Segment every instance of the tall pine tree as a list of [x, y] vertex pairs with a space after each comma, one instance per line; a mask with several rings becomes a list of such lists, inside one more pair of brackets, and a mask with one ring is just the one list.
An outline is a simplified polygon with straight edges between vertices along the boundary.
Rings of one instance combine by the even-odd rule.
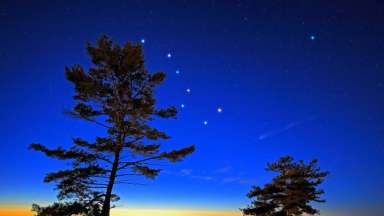
[[142, 49], [141, 45], [128, 42], [122, 46], [115, 44], [106, 36], [102, 36], [97, 41], [96, 45], [87, 44], [87, 50], [93, 64], [87, 71], [79, 65], [66, 68], [65, 73], [68, 80], [74, 84], [76, 105], [68, 113], [72, 116], [98, 125], [105, 128], [106, 136], [97, 136], [94, 141], [88, 141], [81, 138], [73, 138], [73, 146], [67, 149], [61, 147], [50, 149], [40, 144], [31, 144], [30, 148], [44, 153], [48, 156], [58, 159], [71, 161], [71, 168], [46, 174], [44, 182], [56, 182], [59, 191], [58, 198], [64, 202], [45, 207], [33, 206], [38, 215], [55, 215], [58, 211], [62, 215], [80, 214], [110, 216], [111, 202], [119, 198], [112, 192], [116, 183], [132, 183], [124, 178], [134, 175], [140, 175], [150, 178], [155, 178], [161, 171], [150, 162], [156, 160], [168, 160], [172, 162], [178, 161], [194, 151], [194, 145], [178, 150], [164, 151], [160, 149], [161, 141], [171, 138], [165, 133], [153, 127], [148, 123], [157, 118], [171, 118], [176, 116], [177, 112], [175, 107], [159, 109], [155, 107], [156, 103], [154, 92], [155, 87], [164, 81], [165, 74], [161, 72], [150, 73], [145, 69]]
[[256, 186], [246, 195], [250, 198], [255, 198], [247, 208], [241, 209], [244, 215], [267, 216], [286, 216], [313, 215], [319, 213], [319, 211], [310, 205], [312, 201], [317, 202], [326, 202], [320, 197], [325, 191], [316, 188], [318, 185], [322, 183], [328, 172], [323, 172], [317, 166], [317, 161], [313, 160], [306, 164], [302, 161], [294, 162], [292, 157], [287, 156], [281, 158], [276, 162], [268, 165], [266, 170], [276, 172], [279, 174], [273, 178], [271, 183], [266, 184], [263, 188]]

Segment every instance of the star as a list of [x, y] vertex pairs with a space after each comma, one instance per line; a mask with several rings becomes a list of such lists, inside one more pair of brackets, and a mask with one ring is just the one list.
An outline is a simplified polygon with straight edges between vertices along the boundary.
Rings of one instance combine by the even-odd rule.
[[185, 105], [183, 104], [180, 105], [181, 108], [185, 108]]
[[217, 110], [218, 113], [220, 113], [224, 110], [222, 108], [218, 107]]
[[169, 52], [167, 55], [167, 58], [171, 58], [172, 56], [171, 52], [170, 54]]
[[176, 70], [175, 72], [176, 74], [180, 74], [180, 70]]
[[206, 125], [208, 124], [208, 121], [203, 121], [203, 124]]
[[145, 43], [145, 39], [144, 38], [139, 41], [143, 44]]
[[310, 41], [311, 39], [312, 41], [316, 39], [317, 38], [313, 35], [311, 35], [310, 37]]
[[190, 93], [191, 91], [190, 87], [189, 89], [188, 87], [186, 90], [187, 93]]

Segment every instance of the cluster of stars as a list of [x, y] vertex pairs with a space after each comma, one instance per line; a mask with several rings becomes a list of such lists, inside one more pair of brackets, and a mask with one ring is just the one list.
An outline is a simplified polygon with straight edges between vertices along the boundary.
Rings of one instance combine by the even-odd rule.
[[[221, 113], [223, 112], [223, 108], [221, 107], [217, 107], [216, 109], [217, 113]], [[170, 59], [172, 58], [172, 54], [173, 53], [169, 52], [166, 54], [166, 58]], [[185, 90], [187, 94], [190, 94], [192, 90], [190, 89], [192, 88], [186, 88]], [[206, 126], [208, 125], [208, 122], [208, 121], [206, 120], [202, 121], [202, 123], [205, 127]], [[145, 38], [142, 38], [140, 41], [141, 44], [145, 44], [146, 42]], [[180, 75], [181, 72], [178, 68], [175, 72], [175, 74]], [[183, 110], [186, 107], [184, 103], [180, 104], [180, 106]]]
[[[309, 38], [311, 41], [315, 41], [316, 40], [316, 36], [312, 34], [312, 35], [309, 36]], [[217, 107], [216, 110], [217, 113], [221, 113], [223, 112], [223, 108], [221, 107]], [[170, 59], [172, 58], [172, 54], [173, 53], [169, 52], [166, 54], [166, 58]], [[191, 88], [186, 88], [185, 90], [187, 94], [190, 94], [191, 92]], [[146, 41], [145, 38], [143, 38], [140, 40], [141, 44], [145, 44]], [[178, 68], [175, 72], [176, 75], [180, 75], [181, 72]], [[208, 125], [208, 121], [206, 120], [205, 120], [202, 122], [204, 126], [206, 126]], [[180, 106], [183, 110], [186, 107], [184, 103], [180, 104]]]

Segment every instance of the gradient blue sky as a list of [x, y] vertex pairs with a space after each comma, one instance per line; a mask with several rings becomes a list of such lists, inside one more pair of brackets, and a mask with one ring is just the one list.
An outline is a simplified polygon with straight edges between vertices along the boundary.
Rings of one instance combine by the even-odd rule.
[[[264, 171], [266, 163], [288, 154], [298, 159], [319, 159], [320, 166], [332, 173], [323, 186], [327, 203], [320, 207], [326, 211], [336, 211], [354, 208], [383, 210], [379, 206], [384, 204], [382, 189], [384, 185], [384, 102], [384, 64], [384, 4], [380, 1], [146, 1], [1, 1], [0, 6], [0, 89], [1, 99], [0, 204], [29, 204], [33, 202], [48, 202], [55, 199], [54, 187], [41, 182], [46, 172], [61, 168], [64, 164], [27, 150], [29, 143], [39, 142], [49, 146], [70, 145], [71, 137], [80, 136], [91, 139], [95, 134], [102, 132], [101, 128], [64, 116], [63, 110], [72, 106], [72, 85], [64, 79], [64, 67], [77, 63], [87, 66], [89, 62], [84, 47], [86, 41], [94, 41], [102, 32], [118, 42], [145, 40], [144, 48], [147, 68], [152, 71], [161, 70], [167, 72], [169, 78], [157, 91], [160, 105], [185, 105], [175, 120], [160, 121], [155, 123], [173, 137], [168, 145], [183, 146], [195, 143], [198, 151], [178, 165], [163, 166], [165, 170], [158, 179], [145, 186], [127, 186], [116, 188], [121, 192], [122, 200], [118, 205], [126, 207], [236, 210], [249, 202], [245, 196], [251, 185], [264, 183], [272, 176]], [[221, 114], [216, 111], [219, 106], [224, 110]], [[192, 93], [185, 93], [188, 87]], [[173, 56], [167, 59], [167, 53]]]

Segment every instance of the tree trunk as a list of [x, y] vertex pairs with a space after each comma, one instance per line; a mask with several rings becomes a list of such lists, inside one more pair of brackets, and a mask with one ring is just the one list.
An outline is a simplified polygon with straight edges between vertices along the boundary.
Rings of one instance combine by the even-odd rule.
[[102, 216], [109, 216], [110, 214], [110, 205], [113, 187], [114, 186], [117, 170], [118, 172], [119, 158], [120, 152], [119, 152], [115, 154], [115, 158], [112, 166], [111, 173], [109, 178], [109, 182], [107, 188], [106, 195], [105, 193], [105, 198], [102, 209]]

